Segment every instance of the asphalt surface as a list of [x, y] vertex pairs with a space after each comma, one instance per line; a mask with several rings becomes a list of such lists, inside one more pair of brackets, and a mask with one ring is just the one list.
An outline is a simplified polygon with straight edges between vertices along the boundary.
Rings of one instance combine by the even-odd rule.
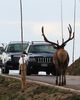
[[[39, 74], [37, 75], [26, 76], [26, 79], [29, 80], [41, 82], [47, 83], [53, 85], [55, 85], [55, 76], [49, 75], [48, 77], [45, 72], [39, 72]], [[67, 82], [66, 86], [63, 87], [75, 89], [77, 90], [80, 90], [80, 76], [71, 76], [67, 75], [66, 78], [66, 84]], [[16, 71], [11, 70], [13, 71], [10, 70], [9, 72], [9, 76], [20, 77], [19, 75], [19, 71], [15, 70]], [[0, 73], [1, 75], [1, 71], [0, 69]]]
[[[63, 87], [75, 89], [77, 90], [80, 90], [80, 76], [66, 76], [66, 86]], [[27, 76], [27, 79], [35, 80], [41, 82], [43, 82], [55, 85], [55, 77], [54, 76], [50, 76], [41, 75], [37, 76]]]

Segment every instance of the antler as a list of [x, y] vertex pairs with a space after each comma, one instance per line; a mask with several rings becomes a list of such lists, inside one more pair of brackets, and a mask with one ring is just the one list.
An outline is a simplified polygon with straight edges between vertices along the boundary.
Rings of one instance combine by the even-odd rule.
[[71, 38], [72, 32], [72, 28], [70, 24], [69, 25], [68, 29], [69, 33], [69, 38], [64, 42], [63, 42], [61, 46], [65, 46], [67, 42], [68, 42], [74, 38], [74, 33], [73, 31], [73, 36]]
[[47, 38], [45, 37], [44, 32], [44, 27], [42, 25], [42, 36], [43, 36], [45, 41], [48, 42], [49, 42]]
[[56, 47], [60, 46], [56, 43], [49, 41], [46, 37], [44, 33], [44, 27], [42, 25], [42, 36], [43, 36], [45, 41], [52, 44], [54, 47], [54, 48], [58, 48]]
[[57, 43], [52, 42], [47, 39], [44, 33], [44, 27], [42, 25], [42, 36], [43, 36], [45, 41], [53, 45], [53, 47], [57, 49], [61, 48], [65, 48], [64, 47], [66, 44], [68, 42], [74, 38], [74, 33], [73, 31], [73, 36], [71, 38], [72, 32], [72, 28], [70, 24], [69, 25], [68, 29], [69, 33], [69, 37], [64, 43], [64, 38], [62, 44], [60, 46], [58, 40]]

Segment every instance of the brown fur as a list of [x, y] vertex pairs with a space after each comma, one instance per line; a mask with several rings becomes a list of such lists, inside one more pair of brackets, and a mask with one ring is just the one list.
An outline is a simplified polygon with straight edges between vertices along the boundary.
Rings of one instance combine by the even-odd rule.
[[66, 83], [65, 73], [69, 62], [69, 56], [66, 50], [65, 50], [61, 48], [60, 50], [59, 48], [53, 56], [53, 63], [55, 64], [56, 74], [56, 85], [65, 85]]
[[60, 46], [58, 40], [57, 43], [49, 41], [44, 34], [44, 29], [42, 26], [42, 36], [43, 36], [45, 41], [53, 45], [53, 47], [57, 50], [55, 54], [53, 56], [53, 62], [55, 66], [56, 72], [56, 85], [66, 85], [66, 77], [65, 73], [69, 62], [69, 56], [66, 50], [64, 50], [64, 48], [67, 42], [68, 42], [74, 38], [74, 33], [73, 31], [73, 35], [71, 38], [72, 30], [70, 23], [68, 29], [69, 33], [69, 37], [64, 43], [64, 40], [63, 40], [61, 45]]

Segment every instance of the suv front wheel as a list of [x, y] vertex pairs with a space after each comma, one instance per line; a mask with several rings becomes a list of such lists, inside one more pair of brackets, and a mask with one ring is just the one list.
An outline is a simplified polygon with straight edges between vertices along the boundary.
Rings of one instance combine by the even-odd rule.
[[28, 65], [27, 68], [26, 75], [31, 75], [32, 73], [31, 69], [29, 67], [28, 69]]
[[[26, 75], [31, 75], [31, 70], [27, 68]], [[19, 69], [19, 75], [21, 75], [21, 69]]]
[[9, 69], [5, 66], [1, 68], [1, 73], [4, 74], [9, 74]]
[[46, 71], [46, 75], [50, 75], [50, 72], [48, 71]]

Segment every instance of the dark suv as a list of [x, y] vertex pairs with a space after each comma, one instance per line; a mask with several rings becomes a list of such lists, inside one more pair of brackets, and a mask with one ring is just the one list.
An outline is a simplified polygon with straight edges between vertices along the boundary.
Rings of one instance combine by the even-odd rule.
[[[14, 42], [15, 41], [11, 42], [6, 46], [5, 52], [3, 52], [2, 57], [2, 63], [1, 72], [4, 73], [8, 74], [9, 73], [9, 69], [13, 70], [17, 70], [19, 67], [19, 59], [22, 53], [22, 43], [20, 41]], [[23, 49], [25, 50], [27, 48], [28, 44], [28, 42], [24, 42], [23, 45]]]
[[34, 41], [30, 43], [29, 43], [28, 47], [26, 51], [26, 55], [27, 69], [27, 75], [36, 74], [38, 74], [39, 71], [45, 71], [48, 76], [50, 73], [54, 75], [55, 73], [55, 68], [53, 62], [53, 56], [56, 51], [52, 45], [48, 43], [39, 41]]

